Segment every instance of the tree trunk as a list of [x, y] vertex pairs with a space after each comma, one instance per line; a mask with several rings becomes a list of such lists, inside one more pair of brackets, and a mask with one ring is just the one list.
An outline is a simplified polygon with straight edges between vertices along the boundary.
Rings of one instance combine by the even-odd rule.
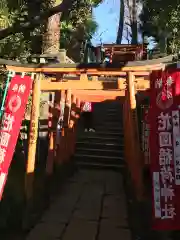
[[78, 26], [76, 30], [72, 35], [72, 37], [70, 42], [67, 47], [67, 56], [71, 58], [73, 61], [77, 62], [81, 62], [81, 52], [83, 44], [85, 40], [85, 30], [83, 25], [79, 25], [79, 28]]
[[119, 23], [117, 37], [116, 43], [119, 44], [121, 44], [123, 35], [124, 25], [124, 10], [125, 12], [124, 0], [120, 0], [120, 10]]
[[137, 21], [137, 5], [136, 0], [132, 0], [131, 13], [131, 27], [132, 35], [131, 44], [137, 44], [138, 40], [138, 36]]
[[43, 43], [42, 52], [46, 54], [55, 54], [59, 52], [60, 46], [60, 19], [61, 15], [62, 14], [58, 13], [48, 18], [48, 19], [45, 32], [43, 38]]
[[12, 26], [2, 29], [0, 29], [0, 40], [5, 38], [13, 34], [23, 32], [27, 29], [32, 31], [34, 28], [39, 26], [42, 22], [55, 14], [59, 13], [63, 13], [63, 15], [68, 15], [69, 12], [72, 7], [74, 0], [63, 0], [62, 3], [50, 9], [49, 8], [45, 11], [42, 11], [41, 13], [26, 21], [25, 22], [23, 21], [16, 20], [14, 24]]

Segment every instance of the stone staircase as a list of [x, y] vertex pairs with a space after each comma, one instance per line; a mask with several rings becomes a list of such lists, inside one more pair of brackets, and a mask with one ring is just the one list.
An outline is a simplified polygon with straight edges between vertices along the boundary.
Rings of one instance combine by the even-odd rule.
[[78, 135], [76, 145], [76, 151], [74, 157], [75, 162], [79, 167], [105, 168], [119, 170], [124, 166], [124, 144], [122, 118], [122, 107], [118, 101], [109, 101], [101, 103], [94, 103], [94, 127], [96, 131], [95, 133], [84, 133], [82, 126], [81, 120], [78, 129]]

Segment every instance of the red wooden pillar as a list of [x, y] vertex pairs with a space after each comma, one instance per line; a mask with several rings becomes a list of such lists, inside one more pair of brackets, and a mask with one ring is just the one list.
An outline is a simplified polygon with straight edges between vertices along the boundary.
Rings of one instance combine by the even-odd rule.
[[[54, 101], [54, 105], [52, 102], [52, 93], [50, 93], [49, 104], [49, 113], [48, 126], [49, 144], [48, 154], [47, 158], [46, 167], [46, 173], [47, 175], [51, 175], [53, 172], [54, 163], [56, 147], [56, 131], [58, 119], [59, 113], [59, 104], [61, 97], [61, 91], [57, 91], [55, 92]], [[62, 75], [61, 73], [58, 77], [57, 75], [56, 81], [61, 81], [62, 79]]]
[[[135, 78], [133, 74], [134, 73], [128, 73], [127, 78], [126, 102], [127, 106], [127, 116], [125, 130], [125, 134], [127, 138], [126, 144], [126, 148], [127, 164], [128, 164], [132, 179], [135, 188], [136, 194], [136, 196], [138, 200], [142, 200], [143, 198], [143, 191], [144, 193], [143, 182], [142, 161], [140, 153], [140, 145], [138, 132], [137, 119], [136, 103], [135, 92]], [[131, 149], [131, 151], [128, 150]]]
[[75, 131], [77, 130], [77, 124], [79, 120], [81, 113], [81, 100], [78, 98], [76, 98], [76, 123], [77, 121]]
[[48, 116], [49, 114], [48, 119], [48, 140], [49, 138], [48, 154], [46, 164], [46, 174], [49, 175], [52, 173], [53, 169], [52, 163], [53, 161], [54, 153], [53, 155], [54, 143], [52, 127], [53, 110], [53, 105], [52, 94], [51, 92], [49, 95], [49, 111]]
[[72, 91], [68, 90], [67, 89], [66, 94], [65, 110], [64, 115], [64, 161], [67, 161], [69, 159], [70, 153], [70, 146], [69, 127], [70, 114], [71, 104], [71, 92]]
[[131, 135], [132, 133], [130, 129], [131, 128], [130, 121], [130, 111], [128, 94], [127, 91], [128, 91], [126, 88], [125, 94], [124, 107], [123, 111], [124, 109], [123, 115], [124, 121], [122, 122], [124, 122], [123, 126], [124, 132], [125, 150], [125, 158], [127, 162], [128, 167], [131, 173], [131, 164], [132, 166], [131, 159], [131, 151], [129, 151], [129, 143], [132, 136]]
[[76, 129], [76, 99], [75, 95], [72, 95], [71, 102], [71, 112], [70, 116], [69, 127], [71, 134], [71, 156], [73, 155], [75, 146], [76, 136], [75, 127]]
[[80, 115], [81, 102], [79, 98], [77, 96], [76, 101], [76, 109], [77, 107], [76, 112], [78, 112], [78, 113], [77, 116], [78, 114], [77, 118], [81, 117], [80, 116], [79, 113]]
[[76, 142], [77, 131], [77, 127], [78, 123], [81, 113], [81, 102], [79, 98], [76, 98], [76, 115], [75, 113], [76, 122], [74, 130], [75, 134], [74, 132], [75, 136], [75, 140]]
[[65, 113], [65, 106], [66, 96], [66, 92], [65, 90], [61, 90], [61, 95], [60, 106], [59, 123], [60, 123], [59, 128], [60, 126], [59, 133], [59, 138], [57, 144], [57, 155], [56, 157], [58, 164], [62, 164], [64, 162], [65, 156], [65, 131], [64, 127]]
[[57, 94], [58, 98], [55, 98], [54, 102], [54, 106], [52, 108], [52, 100], [49, 108], [50, 112], [48, 125], [49, 129], [49, 146], [47, 160], [46, 167], [46, 171], [47, 175], [51, 175], [53, 172], [54, 163], [56, 151], [56, 136], [57, 126], [60, 110], [60, 109], [59, 105], [58, 100], [61, 95], [61, 93], [59, 90]]

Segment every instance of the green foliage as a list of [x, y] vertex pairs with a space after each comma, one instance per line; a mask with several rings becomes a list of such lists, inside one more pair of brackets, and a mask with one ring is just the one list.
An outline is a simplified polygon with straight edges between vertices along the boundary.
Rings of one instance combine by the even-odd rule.
[[180, 45], [180, 34], [179, 32], [180, 28], [180, 24], [179, 20], [180, 16], [180, 10], [179, 12], [180, 5], [178, 0], [170, 1], [172, 0], [167, 0], [165, 1], [161, 0], [155, 1], [157, 0], [145, 0], [144, 3], [144, 9], [143, 13], [141, 17], [142, 23], [142, 29], [144, 33], [144, 35], [149, 36], [154, 36], [157, 41], [158, 42], [161, 49], [164, 48], [164, 50], [169, 48], [171, 52], [175, 52], [179, 49]]
[[[65, 48], [66, 49], [71, 41], [71, 40], [74, 36], [73, 34], [78, 28], [82, 24], [78, 24], [74, 26], [73, 25], [71, 22], [72, 21], [67, 22], [63, 21], [61, 25], [61, 35], [60, 42], [61, 48]], [[84, 19], [83, 25], [85, 32], [84, 36], [84, 40], [88, 40], [89, 41], [92, 37], [93, 35], [96, 31], [98, 27], [97, 23], [96, 22], [93, 18], [87, 18], [89, 19]]]
[[[24, 57], [28, 54], [28, 51], [29, 41], [26, 41], [23, 34], [22, 33], [18, 33], [18, 34], [13, 35], [6, 38], [0, 41], [0, 57], [3, 57], [9, 59], [20, 59]], [[18, 20], [25, 20], [25, 17], [27, 12], [25, 9], [25, 2], [22, 0], [23, 1], [16, 0], [12, 0], [4, 1], [2, 5], [1, 3], [0, 14], [0, 28], [4, 28], [9, 26]]]
[[[92, 17], [91, 11], [93, 7], [98, 5], [103, 0], [74, 0], [73, 6], [68, 16], [62, 19], [61, 26], [61, 37], [60, 42], [61, 44], [61, 48], [67, 48], [68, 44], [70, 41], [73, 35], [72, 33], [76, 31], [79, 27], [83, 25], [85, 30], [85, 34], [84, 37], [89, 39], [96, 30], [97, 28], [97, 24]], [[42, 37], [44, 30], [44, 22], [38, 28], [34, 29], [29, 29], [22, 33], [15, 34], [8, 37], [0, 41], [0, 57], [8, 59], [14, 59], [22, 61], [26, 61], [27, 57], [31, 54], [37, 53], [41, 53], [42, 41]], [[12, 25], [14, 23], [22, 22], [26, 22], [30, 18], [32, 18], [37, 15], [41, 12], [52, 6], [52, 4], [58, 5], [61, 1], [61, 0], [52, 1], [46, 0], [1, 0], [0, 11], [0, 28], [5, 28]]]
[[76, 34], [72, 34], [76, 32], [80, 29], [78, 28], [83, 29], [84, 35], [84, 40], [88, 40], [89, 41], [92, 37], [92, 36], [96, 31], [98, 27], [97, 22], [93, 19], [92, 14], [92, 7], [96, 7], [103, 1], [101, 0], [75, 0], [71, 11], [68, 18], [64, 20], [61, 24], [61, 37], [60, 41], [62, 49], [63, 48], [67, 48], [72, 39], [73, 38], [74, 38]]

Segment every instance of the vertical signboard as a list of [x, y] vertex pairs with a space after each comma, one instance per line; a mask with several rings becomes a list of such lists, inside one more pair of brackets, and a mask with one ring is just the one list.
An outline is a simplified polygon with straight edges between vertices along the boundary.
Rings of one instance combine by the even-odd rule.
[[149, 119], [150, 121], [150, 158], [152, 179], [153, 220], [153, 228], [159, 230], [171, 230], [180, 229], [180, 203], [179, 205], [180, 197], [180, 112], [180, 73], [176, 70], [169, 71], [156, 71], [151, 74], [151, 103]]

